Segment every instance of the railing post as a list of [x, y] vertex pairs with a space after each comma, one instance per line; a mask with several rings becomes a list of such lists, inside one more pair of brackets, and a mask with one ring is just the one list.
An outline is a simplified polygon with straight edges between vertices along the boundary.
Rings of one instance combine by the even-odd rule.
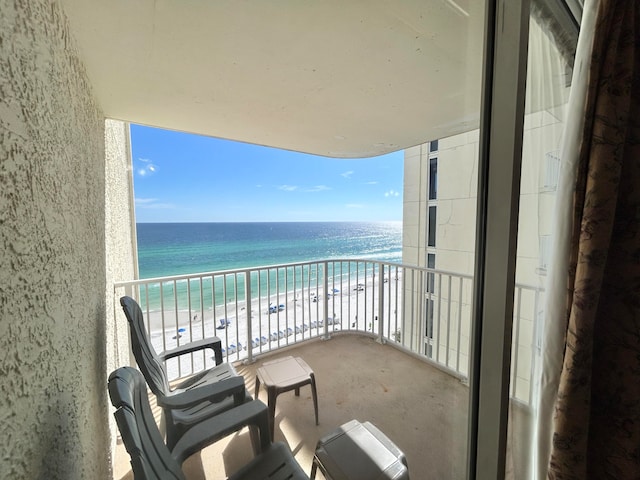
[[[377, 314], [378, 322], [378, 340], [380, 344], [384, 343], [384, 329], [383, 325], [384, 311], [384, 265], [380, 262], [376, 265], [378, 265], [378, 273], [379, 271], [378, 280], [378, 316]], [[376, 317], [374, 315], [374, 323]]]
[[252, 332], [252, 311], [251, 282], [251, 272], [246, 270], [245, 275], [245, 308], [247, 320], [247, 337], [246, 341], [247, 349], [247, 363], [253, 363], [254, 361], [253, 357]]
[[324, 261], [323, 264], [323, 310], [321, 319], [323, 323], [324, 331], [323, 339], [326, 340], [330, 339], [329, 331], [328, 326], [328, 301], [329, 297], [328, 274], [328, 261]]

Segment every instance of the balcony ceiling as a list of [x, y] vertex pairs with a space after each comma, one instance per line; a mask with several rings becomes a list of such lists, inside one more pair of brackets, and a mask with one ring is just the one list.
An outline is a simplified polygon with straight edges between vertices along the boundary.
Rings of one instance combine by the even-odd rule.
[[106, 116], [130, 122], [333, 157], [357, 158], [379, 155], [475, 128], [478, 121], [482, 43], [483, 3], [472, 0], [327, 0], [320, 2], [283, 0], [270, 2], [258, 0], [200, 1], [174, 0], [61, 0], [73, 37], [85, 65], [95, 95]]

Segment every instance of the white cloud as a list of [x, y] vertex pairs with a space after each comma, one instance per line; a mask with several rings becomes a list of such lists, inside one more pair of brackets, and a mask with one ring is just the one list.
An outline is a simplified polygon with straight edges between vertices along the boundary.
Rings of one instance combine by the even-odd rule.
[[397, 197], [399, 196], [399, 192], [392, 189], [384, 193], [384, 196], [387, 197]]
[[355, 172], [353, 171], [347, 171], [340, 174], [340, 175], [347, 179], [351, 177], [351, 175]]
[[307, 192], [318, 192], [322, 191], [331, 190], [331, 187], [329, 187], [325, 185], [319, 185], [315, 186], [305, 190]]
[[365, 182], [366, 185], [376, 185], [380, 182], [376, 181], [368, 181], [370, 182]]
[[311, 187], [306, 188], [302, 188], [298, 186], [284, 184], [277, 187], [277, 189], [291, 192], [295, 191], [306, 192], [318, 192], [322, 191], [331, 190], [331, 187], [324, 185], [318, 185]]
[[144, 204], [152, 203], [157, 202], [158, 199], [154, 198], [135, 198], [135, 203], [139, 205]]
[[138, 175], [142, 177], [148, 176], [153, 174], [157, 172], [158, 168], [150, 159], [142, 158], [138, 158], [137, 161], [140, 165], [135, 166], [135, 170]]
[[161, 203], [158, 199], [154, 198], [135, 198], [135, 203], [136, 207], [146, 209], [174, 209], [175, 205], [168, 203]]

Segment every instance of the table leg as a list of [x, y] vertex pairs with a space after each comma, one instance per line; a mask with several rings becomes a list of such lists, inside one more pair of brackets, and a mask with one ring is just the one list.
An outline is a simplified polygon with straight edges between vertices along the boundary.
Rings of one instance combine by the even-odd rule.
[[313, 398], [315, 414], [316, 425], [319, 425], [318, 410], [318, 406], [317, 393], [316, 386], [315, 377], [313, 373], [310, 374], [311, 380], [312, 396]]
[[316, 476], [317, 466], [317, 457], [314, 456], [310, 476], [310, 480], [314, 480]]
[[274, 442], [275, 418], [275, 407], [277, 395], [276, 389], [272, 387], [267, 387], [268, 397], [268, 410], [269, 422], [271, 437], [271, 441]]
[[260, 384], [260, 380], [258, 376], [256, 376], [255, 383], [255, 392], [254, 399], [258, 399]]

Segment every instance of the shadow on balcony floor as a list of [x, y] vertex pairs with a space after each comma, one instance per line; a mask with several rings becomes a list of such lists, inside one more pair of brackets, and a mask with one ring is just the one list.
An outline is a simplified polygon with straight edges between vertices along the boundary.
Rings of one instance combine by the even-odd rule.
[[[315, 445], [318, 439], [338, 426], [352, 419], [372, 422], [403, 450], [407, 457], [411, 478], [422, 480], [436, 479], [440, 480], [464, 478], [466, 461], [465, 457], [467, 437], [468, 388], [449, 375], [388, 345], [382, 345], [365, 336], [342, 334], [328, 341], [314, 341], [258, 359], [253, 365], [237, 365], [238, 372], [244, 376], [249, 391], [253, 393], [255, 385], [255, 371], [264, 361], [290, 355], [303, 357], [315, 372], [318, 388], [320, 425], [315, 425], [310, 387], [303, 387], [299, 398], [291, 391], [278, 396], [275, 423], [275, 440], [286, 442], [303, 468], [309, 473]], [[188, 479], [223, 480], [252, 456], [248, 433], [245, 429], [187, 459], [183, 467]], [[133, 479], [128, 463], [129, 459], [123, 445], [119, 443], [116, 452], [114, 475], [115, 480]], [[266, 391], [262, 388], [259, 398], [266, 403]]]

